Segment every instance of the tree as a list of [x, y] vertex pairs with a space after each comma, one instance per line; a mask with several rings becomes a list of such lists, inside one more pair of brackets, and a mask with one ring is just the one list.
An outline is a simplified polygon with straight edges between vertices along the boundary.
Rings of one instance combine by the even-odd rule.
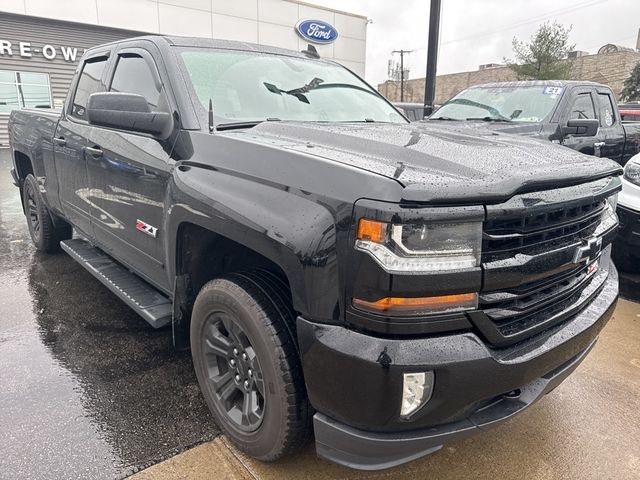
[[637, 63], [633, 69], [630, 75], [624, 82], [624, 87], [621, 93], [621, 99], [628, 102], [633, 101], [640, 101], [640, 63]]
[[541, 25], [528, 42], [521, 41], [514, 37], [512, 43], [515, 61], [505, 59], [505, 63], [514, 71], [520, 80], [533, 79], [545, 80], [560, 79], [569, 79], [573, 63], [568, 58], [568, 53], [575, 49], [575, 44], [569, 44], [569, 35], [573, 26], [566, 27], [554, 21], [553, 23], [547, 22]]

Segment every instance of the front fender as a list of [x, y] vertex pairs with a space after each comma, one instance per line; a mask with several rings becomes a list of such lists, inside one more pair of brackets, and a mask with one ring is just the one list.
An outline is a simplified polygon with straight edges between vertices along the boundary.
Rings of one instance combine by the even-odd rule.
[[[194, 224], [234, 241], [258, 253], [279, 266], [287, 277], [290, 285], [294, 307], [297, 311], [320, 321], [337, 321], [342, 314], [340, 278], [337, 259], [340, 237], [347, 234], [352, 206], [345, 203], [333, 202], [314, 194], [217, 170], [213, 168], [183, 165], [176, 168], [169, 188], [168, 211], [165, 228], [169, 238], [178, 239], [180, 226], [186, 222]], [[175, 278], [177, 261], [176, 242], [167, 242], [167, 262], [169, 278]]]

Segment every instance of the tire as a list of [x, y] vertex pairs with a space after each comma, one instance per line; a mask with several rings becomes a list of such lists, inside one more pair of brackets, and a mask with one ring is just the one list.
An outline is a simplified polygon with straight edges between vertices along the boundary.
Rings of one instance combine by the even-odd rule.
[[311, 436], [312, 410], [308, 401], [294, 335], [295, 316], [286, 284], [273, 273], [255, 270], [250, 272], [230, 274], [209, 282], [200, 290], [193, 308], [190, 333], [192, 357], [200, 388], [217, 423], [232, 442], [244, 453], [263, 461], [274, 461], [303, 447]]
[[37, 250], [48, 253], [52, 253], [58, 251], [60, 241], [71, 238], [72, 234], [72, 227], [64, 221], [57, 219], [55, 227], [51, 215], [45, 204], [39, 191], [35, 177], [30, 173], [25, 179], [23, 185], [23, 205], [31, 238]]

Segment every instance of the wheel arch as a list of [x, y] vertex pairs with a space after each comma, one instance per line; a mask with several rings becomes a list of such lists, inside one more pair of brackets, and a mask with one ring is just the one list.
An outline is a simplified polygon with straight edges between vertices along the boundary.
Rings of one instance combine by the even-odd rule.
[[28, 174], [34, 174], [33, 163], [29, 155], [19, 150], [14, 150], [13, 154], [14, 158], [14, 163], [16, 170], [17, 175], [21, 184], [21, 186]]
[[282, 252], [278, 252], [275, 248], [258, 251], [242, 243], [197, 222], [183, 220], [176, 228], [173, 258], [169, 261], [174, 270], [174, 307], [173, 332], [175, 345], [179, 348], [187, 348], [189, 341], [189, 330], [191, 311], [199, 290], [209, 281], [228, 273], [258, 268], [271, 271], [281, 277], [288, 288], [294, 310], [298, 313], [305, 312], [304, 290], [294, 286], [301, 284], [303, 273], [299, 264], [293, 258], [283, 261]]
[[[165, 262], [168, 278], [174, 287], [174, 327], [189, 316], [189, 302], [180, 301], [195, 294], [185, 265], [208, 265], [206, 252], [211, 251], [218, 255], [235, 253], [253, 259], [253, 264], [281, 273], [289, 286], [293, 307], [297, 314], [319, 321], [338, 322], [343, 312], [339, 266], [337, 261], [339, 238], [346, 236], [352, 209], [352, 204], [277, 184], [256, 181], [243, 175], [224, 173], [212, 168], [197, 168], [190, 165], [176, 167], [165, 198], [167, 207], [163, 227], [166, 236], [165, 247]], [[205, 237], [207, 242], [192, 241], [199, 235]], [[196, 286], [201, 284], [205, 276], [196, 278]], [[194, 260], [190, 262], [186, 255], [190, 251]], [[193, 254], [193, 245], [201, 255]], [[218, 268], [216, 272], [224, 273], [225, 268]]]
[[35, 175], [33, 164], [30, 156], [20, 150], [13, 150], [13, 156], [14, 164], [18, 181], [18, 186], [23, 213], [25, 213], [24, 204], [23, 186], [26, 178], [29, 174]]

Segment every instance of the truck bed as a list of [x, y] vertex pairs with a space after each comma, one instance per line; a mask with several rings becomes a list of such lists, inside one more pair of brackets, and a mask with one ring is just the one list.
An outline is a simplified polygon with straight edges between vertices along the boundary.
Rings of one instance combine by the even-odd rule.
[[11, 112], [8, 127], [9, 137], [14, 149], [25, 151], [33, 151], [35, 146], [37, 150], [43, 148], [43, 142], [50, 143], [55, 131], [58, 120], [61, 113], [61, 109], [39, 109], [34, 108], [30, 109], [15, 110]]

